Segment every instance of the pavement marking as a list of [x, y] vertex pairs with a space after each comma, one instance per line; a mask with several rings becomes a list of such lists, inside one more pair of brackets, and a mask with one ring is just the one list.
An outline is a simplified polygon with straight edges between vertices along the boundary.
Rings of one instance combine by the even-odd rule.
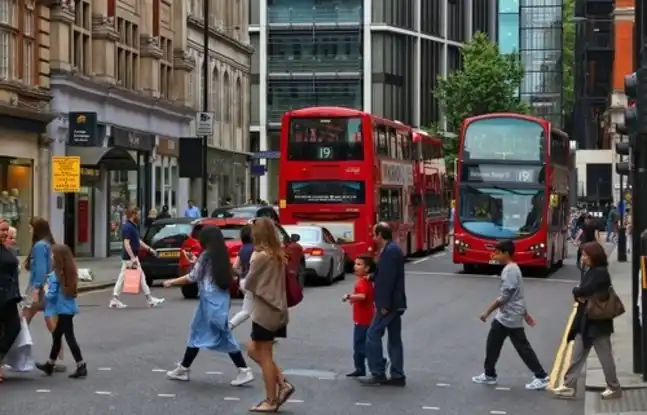
[[240, 401], [240, 398], [238, 397], [224, 397], [223, 399], [226, 401]]
[[444, 383], [436, 383], [437, 388], [438, 387], [447, 388], [451, 386], [450, 384]]
[[364, 407], [372, 406], [372, 404], [371, 403], [363, 402], [355, 402], [355, 406], [366, 406]]
[[174, 394], [166, 394], [163, 393], [156, 395], [161, 398], [174, 398], [177, 396]]
[[489, 413], [493, 415], [506, 415], [507, 413], [506, 411], [490, 410]]
[[165, 373], [168, 371], [164, 369], [152, 369], [152, 372], [161, 373]]
[[[425, 275], [445, 276], [464, 277], [470, 278], [493, 279], [500, 279], [500, 276], [494, 275], [471, 274], [467, 274], [454, 272], [437, 272], [415, 271], [406, 270], [405, 272], [408, 274]], [[544, 278], [528, 277], [524, 277], [524, 280], [531, 280], [534, 282], [553, 283], [557, 283], [573, 285], [577, 284], [577, 280], [556, 279]]]
[[447, 253], [445, 252], [438, 252], [440, 253], [433, 254], [416, 260], [410, 263], [413, 265], [419, 264], [429, 260], [439, 258], [447, 255]]
[[293, 399], [289, 399], [285, 402], [290, 403], [304, 403], [304, 401], [303, 400]]
[[216, 371], [208, 371], [207, 370], [206, 375], [222, 375], [223, 373], [224, 372]]
[[512, 389], [509, 387], [496, 387], [495, 390], [504, 391], [509, 391]]
[[52, 391], [48, 389], [38, 389], [37, 388], [36, 393], [49, 393]]
[[[564, 366], [567, 366], [565, 358], [569, 346], [567, 338], [577, 310], [575, 303], [572, 310], [572, 311], [568, 318], [563, 334], [562, 339], [558, 348], [551, 372], [549, 376], [549, 384], [546, 390], [555, 390], [563, 378], [563, 371], [565, 371]], [[571, 354], [572, 352], [572, 345], [571, 347]]]
[[97, 395], [108, 396], [112, 395], [112, 392], [106, 391], [95, 391], [96, 396]]
[[112, 369], [108, 367], [101, 367], [96, 369], [99, 371], [111, 371]]
[[439, 407], [431, 406], [422, 406], [422, 409], [425, 410], [439, 411], [440, 409]]

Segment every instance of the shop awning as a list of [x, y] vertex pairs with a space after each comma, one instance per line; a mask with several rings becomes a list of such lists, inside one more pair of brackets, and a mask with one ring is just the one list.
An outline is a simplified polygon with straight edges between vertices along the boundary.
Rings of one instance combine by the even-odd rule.
[[68, 147], [67, 152], [67, 156], [77, 156], [81, 158], [81, 166], [97, 166], [104, 165], [109, 169], [114, 169], [133, 170], [137, 169], [137, 163], [127, 150], [115, 147]]

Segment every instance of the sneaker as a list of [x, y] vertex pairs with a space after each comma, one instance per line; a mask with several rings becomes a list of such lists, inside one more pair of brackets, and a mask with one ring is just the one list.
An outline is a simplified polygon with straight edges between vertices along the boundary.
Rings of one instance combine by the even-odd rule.
[[488, 376], [484, 373], [480, 374], [480, 375], [472, 377], [472, 381], [475, 383], [480, 384], [494, 385], [498, 382], [496, 377]]
[[622, 389], [614, 389], [606, 388], [600, 395], [602, 399], [611, 399], [620, 398], [622, 395]]
[[575, 397], [576, 392], [574, 388], [571, 388], [564, 385], [561, 385], [553, 390], [553, 393], [556, 397], [561, 398], [571, 398]]
[[151, 297], [148, 300], [148, 305], [151, 307], [156, 307], [160, 305], [165, 302], [165, 298], [161, 298]]
[[190, 369], [184, 367], [180, 364], [178, 363], [175, 369], [172, 370], [167, 372], [166, 374], [168, 378], [175, 380], [185, 381], [189, 381], [189, 377]]
[[366, 375], [366, 373], [362, 371], [358, 370], [356, 370], [347, 374], [346, 373], [346, 377], [353, 378], [365, 377]]
[[550, 377], [546, 376], [542, 378], [534, 377], [531, 382], [525, 385], [525, 389], [528, 390], [544, 390], [548, 387], [549, 383], [549, 378]]
[[113, 298], [110, 302], [109, 304], [109, 308], [111, 308], [122, 309], [127, 307], [127, 305], [122, 302], [118, 299], [117, 298]]
[[247, 384], [253, 381], [254, 377], [252, 372], [250, 368], [241, 368], [236, 378], [230, 382], [231, 387], [232, 386], [242, 386]]

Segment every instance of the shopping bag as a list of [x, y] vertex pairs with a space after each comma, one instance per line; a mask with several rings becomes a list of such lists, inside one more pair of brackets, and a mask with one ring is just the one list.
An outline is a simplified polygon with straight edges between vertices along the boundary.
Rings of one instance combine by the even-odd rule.
[[21, 320], [21, 330], [18, 337], [5, 357], [2, 363], [8, 366], [11, 371], [18, 372], [29, 372], [35, 370], [35, 361], [32, 355], [33, 341], [26, 321], [23, 317]]
[[92, 271], [88, 268], [79, 268], [77, 271], [79, 281], [84, 282], [91, 282], [94, 280]]
[[124, 280], [123, 293], [136, 295], [140, 293], [141, 287], [141, 270], [138, 266], [137, 268], [127, 268], [124, 272]]

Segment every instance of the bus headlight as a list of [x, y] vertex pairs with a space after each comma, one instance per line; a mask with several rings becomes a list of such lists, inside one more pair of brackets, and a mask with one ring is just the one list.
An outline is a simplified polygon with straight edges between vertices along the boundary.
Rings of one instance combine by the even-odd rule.
[[454, 243], [456, 247], [459, 251], [461, 253], [465, 253], [466, 250], [471, 248], [470, 245], [460, 240], [456, 239]]
[[534, 255], [534, 257], [540, 257], [545, 254], [545, 246], [544, 242], [539, 244], [535, 244], [530, 246], [529, 249]]

